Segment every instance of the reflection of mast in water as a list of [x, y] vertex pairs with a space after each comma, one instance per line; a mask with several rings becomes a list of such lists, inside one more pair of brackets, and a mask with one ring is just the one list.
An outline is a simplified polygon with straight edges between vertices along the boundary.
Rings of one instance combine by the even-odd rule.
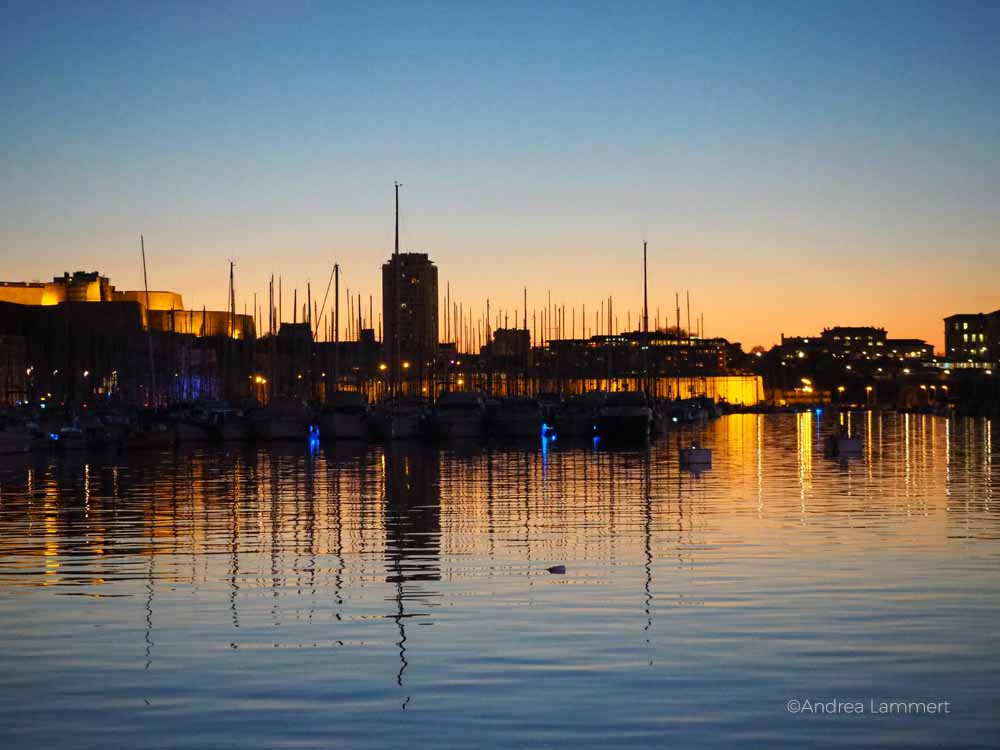
[[[683, 482], [686, 474], [690, 479], [692, 490], [694, 486], [694, 482], [700, 478], [701, 471], [678, 467], [674, 469], [677, 473], [677, 523], [676, 528], [677, 534], [676, 538], [677, 556], [678, 562], [682, 565], [686, 564], [693, 569], [693, 559], [685, 559], [684, 552], [685, 546], [684, 542], [685, 528], [685, 520], [691, 524], [689, 531], [693, 531], [694, 517], [693, 509], [688, 509], [688, 518], [685, 517], [685, 506], [683, 488]], [[676, 443], [679, 451], [683, 443], [679, 430]]]
[[[408, 618], [423, 617], [426, 613], [406, 612], [404, 604], [407, 599], [429, 604], [429, 598], [438, 594], [421, 588], [407, 589], [406, 583], [440, 580], [439, 556], [440, 550], [440, 532], [439, 457], [427, 446], [419, 444], [389, 443], [385, 450], [386, 467], [385, 482], [387, 582], [394, 584], [395, 612], [390, 616], [396, 624], [400, 636], [396, 644], [399, 650], [400, 666], [396, 676], [396, 684], [403, 688], [403, 676], [409, 665], [405, 622]], [[401, 706], [404, 710], [411, 699], [408, 695]]]
[[[403, 589], [402, 585], [403, 579], [402, 570], [399, 559], [394, 562], [396, 574], [396, 597], [397, 611], [394, 619], [398, 629], [400, 639], [396, 644], [399, 650], [400, 666], [396, 676], [396, 682], [399, 687], [403, 687], [403, 675], [408, 665], [406, 657], [406, 636], [404, 622], [405, 615], [403, 604]], [[410, 700], [410, 696], [407, 696], [402, 706], [403, 711]]]
[[278, 595], [280, 595], [279, 572], [283, 569], [279, 558], [282, 541], [280, 533], [280, 527], [282, 520], [280, 515], [281, 495], [280, 477], [285, 474], [281, 465], [280, 456], [276, 451], [269, 451], [269, 472], [271, 485], [270, 512], [270, 583], [272, 598], [271, 614], [274, 627], [280, 626]]
[[490, 562], [489, 569], [489, 575], [492, 576], [492, 572], [495, 556], [494, 527], [494, 499], [493, 450], [491, 445], [487, 445], [486, 450], [486, 470], [487, 474], [486, 479], [486, 512], [487, 528], [488, 558]]
[[307, 619], [311, 624], [315, 612], [316, 590], [316, 531], [317, 522], [315, 502], [316, 495], [315, 486], [315, 473], [318, 448], [312, 444], [305, 466], [305, 494], [306, 509], [305, 518], [306, 526], [305, 530], [308, 549], [308, 576], [311, 604], [308, 611]]
[[[651, 462], [650, 449], [646, 450], [644, 458], [644, 534], [645, 572], [645, 610], [647, 621], [644, 630], [646, 634], [646, 643], [649, 644], [649, 632], [652, 626], [652, 603], [653, 599], [652, 586], [652, 567], [653, 563], [652, 540], [652, 512], [651, 489]], [[652, 665], [652, 658], [649, 664]]]
[[151, 637], [153, 625], [152, 621], [153, 613], [153, 599], [154, 595], [153, 576], [154, 571], [153, 562], [155, 556], [151, 547], [149, 551], [149, 562], [147, 574], [147, 596], [145, 608], [145, 620], [146, 624], [145, 635], [145, 656], [146, 660], [144, 670], [148, 671], [151, 665], [151, 659], [153, 646], [155, 645]]
[[238, 458], [233, 463], [231, 509], [230, 571], [230, 594], [229, 598], [232, 620], [234, 628], [239, 628], [239, 622], [237, 604], [237, 594], [239, 590], [238, 579], [240, 573], [239, 564], [239, 495], [237, 485], [237, 470]]
[[148, 671], [151, 665], [152, 657], [152, 649], [155, 644], [151, 636], [153, 625], [154, 572], [154, 566], [155, 552], [154, 547], [155, 541], [156, 495], [155, 490], [152, 494], [152, 520], [149, 524], [149, 545], [148, 552], [149, 558], [147, 572], [146, 588], [147, 596], [145, 606], [145, 622], [146, 626], [144, 635], [145, 643], [145, 661], [144, 671]]

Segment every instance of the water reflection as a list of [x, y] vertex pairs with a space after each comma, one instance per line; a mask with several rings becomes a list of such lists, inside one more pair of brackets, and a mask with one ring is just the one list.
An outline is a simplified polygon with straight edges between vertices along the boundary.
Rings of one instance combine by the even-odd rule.
[[[439, 456], [428, 444], [404, 441], [388, 444], [382, 459], [386, 515], [386, 582], [394, 585], [395, 611], [392, 616], [398, 629], [399, 669], [396, 676], [397, 686], [404, 687], [404, 674], [408, 666], [406, 624], [408, 619], [417, 619], [429, 616], [421, 608], [433, 606], [433, 600], [438, 594], [427, 583], [440, 580], [440, 485]], [[405, 709], [411, 698], [408, 694], [401, 705]]]
[[[239, 622], [235, 604], [248, 577], [257, 585], [284, 586], [290, 576], [312, 594], [329, 572], [338, 603], [342, 597], [351, 557], [385, 559], [385, 583], [402, 585], [402, 597], [429, 608], [440, 593], [428, 585], [441, 579], [443, 557], [480, 552], [493, 559], [510, 544], [523, 549], [527, 560], [557, 560], [568, 548], [616, 551], [622, 519], [640, 511], [643, 525], [668, 526], [690, 513], [704, 513], [693, 489], [706, 480], [713, 495], [728, 491], [753, 497], [756, 518], [775, 517], [788, 510], [782, 490], [788, 477], [784, 433], [762, 415], [734, 415], [714, 425], [706, 439], [717, 455], [715, 471], [700, 477], [682, 472], [672, 456], [676, 445], [670, 439], [643, 450], [598, 451], [530, 444], [513, 448], [487, 448], [476, 443], [438, 448], [416, 443], [377, 447], [336, 443], [315, 453], [295, 447], [133, 455], [127, 464], [119, 457], [75, 455], [6, 461], [1, 465], [0, 494], [4, 525], [0, 541], [0, 586], [81, 586], [91, 595], [99, 584], [153, 577], [192, 582], [212, 576], [215, 555], [224, 551], [234, 627]], [[948, 420], [922, 415], [861, 414], [864, 457], [840, 466], [823, 458], [820, 420], [807, 411], [794, 417], [795, 482], [800, 514], [841, 509], [845, 494], [862, 499], [868, 510], [966, 513], [991, 511], [994, 482], [992, 424], [987, 420]], [[729, 502], [716, 523], [735, 523], [751, 507]], [[169, 569], [150, 575], [146, 558], [163, 554], [177, 558]], [[266, 557], [267, 569], [245, 567], [248, 557]], [[884, 441], [885, 422], [891, 422], [895, 438]], [[334, 558], [330, 568], [321, 564], [328, 554]]]
[[[76, 720], [96, 733], [115, 705], [136, 695], [150, 711], [165, 703], [214, 727], [192, 696], [223, 685], [243, 696], [227, 709], [246, 718], [251, 709], [281, 720], [323, 709], [368, 730], [366, 740], [396, 740], [386, 711], [455, 723], [453, 712], [495, 711], [527, 721], [540, 706], [590, 706], [574, 720], [593, 733], [612, 710], [659, 740], [665, 722], [698, 711], [679, 693], [710, 701], [722, 684], [753, 706], [767, 693], [776, 701], [806, 678], [804, 663], [830, 684], [870, 684], [850, 654], [862, 653], [893, 699], [914, 685], [911, 661], [956, 692], [963, 678], [999, 667], [991, 631], [1000, 597], [995, 568], [1000, 528], [993, 500], [995, 447], [991, 422], [869, 412], [844, 416], [865, 444], [861, 456], [843, 463], [823, 456], [823, 440], [839, 427], [839, 416], [812, 412], [795, 415], [734, 415], [710, 424], [697, 437], [714, 452], [711, 472], [682, 471], [676, 450], [693, 436], [682, 431], [647, 448], [614, 450], [542, 441], [510, 446], [405, 444], [240, 447], [120, 456], [87, 453], [5, 459], [0, 465], [0, 645], [12, 657], [0, 681], [0, 722], [17, 727], [23, 741], [66, 738], [40, 730], [24, 703], [43, 704], [54, 680], [94, 692], [110, 706]], [[715, 713], [712, 725], [740, 734], [747, 713]], [[280, 744], [290, 738], [277, 724], [246, 744]], [[266, 684], [232, 687], [248, 669]], [[320, 740], [351, 739], [340, 727], [319, 733]], [[758, 728], [757, 744], [768, 744], [770, 729]], [[931, 731], [915, 745], [948, 736]], [[894, 632], [897, 641], [876, 641], [882, 632]], [[650, 705], [647, 689], [662, 697]]]

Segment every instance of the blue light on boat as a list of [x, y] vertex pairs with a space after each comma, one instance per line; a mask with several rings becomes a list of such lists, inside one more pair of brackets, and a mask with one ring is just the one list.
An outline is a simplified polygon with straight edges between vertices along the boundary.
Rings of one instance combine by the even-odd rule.
[[54, 441], [58, 441], [60, 437], [61, 436], [57, 433], [50, 433], [50, 438]]

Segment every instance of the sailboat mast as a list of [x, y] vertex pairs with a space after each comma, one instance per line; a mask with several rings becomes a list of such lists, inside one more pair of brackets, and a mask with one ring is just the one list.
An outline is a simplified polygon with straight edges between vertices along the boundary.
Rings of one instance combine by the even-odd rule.
[[149, 363], [150, 377], [150, 391], [149, 400], [151, 404], [155, 401], [156, 385], [151, 326], [149, 316], [150, 304], [146, 260], [144, 249], [144, 237], [140, 234], [140, 239], [144, 282], [146, 309], [146, 325]]
[[686, 296], [687, 318], [687, 335], [690, 340], [691, 337], [691, 325], [690, 302], [690, 295], [689, 290], [686, 290]]
[[335, 295], [334, 302], [334, 338], [334, 390], [339, 390], [339, 309], [340, 305], [339, 290], [339, 283], [340, 271], [339, 264], [334, 264], [334, 291]]
[[393, 388], [395, 395], [398, 395], [400, 384], [399, 370], [400, 366], [399, 308], [400, 304], [399, 283], [400, 270], [399, 265], [399, 193], [400, 183], [395, 182], [395, 229], [393, 263], [394, 274], [393, 285], [394, 302], [393, 311]]
[[642, 360], [644, 383], [644, 389], [648, 398], [649, 393], [648, 362], [648, 349], [649, 345], [648, 328], [648, 287], [647, 264], [647, 242], [643, 241], [643, 248], [643, 337]]
[[647, 242], [644, 241], [643, 246], [643, 332], [648, 335], [648, 293], [647, 270]]

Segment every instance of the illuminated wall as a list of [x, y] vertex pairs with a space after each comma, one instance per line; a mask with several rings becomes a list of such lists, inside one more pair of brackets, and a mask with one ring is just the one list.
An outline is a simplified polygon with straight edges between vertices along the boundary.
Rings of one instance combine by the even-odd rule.
[[238, 314], [232, 317], [227, 311], [209, 311], [176, 309], [172, 310], [152, 309], [147, 312], [148, 325], [155, 331], [188, 334], [198, 336], [229, 336], [232, 324], [232, 337], [239, 339], [256, 338], [254, 316]]
[[[166, 291], [149, 291], [148, 296], [149, 301], [148, 308], [152, 310], [167, 311], [184, 309], [182, 298], [178, 293]], [[147, 293], [141, 289], [137, 291], [115, 292], [115, 299], [126, 301], [134, 301], [146, 308]]]
[[45, 285], [40, 283], [16, 282], [0, 282], [0, 301], [16, 304], [27, 305], [42, 305], [45, 292]]

